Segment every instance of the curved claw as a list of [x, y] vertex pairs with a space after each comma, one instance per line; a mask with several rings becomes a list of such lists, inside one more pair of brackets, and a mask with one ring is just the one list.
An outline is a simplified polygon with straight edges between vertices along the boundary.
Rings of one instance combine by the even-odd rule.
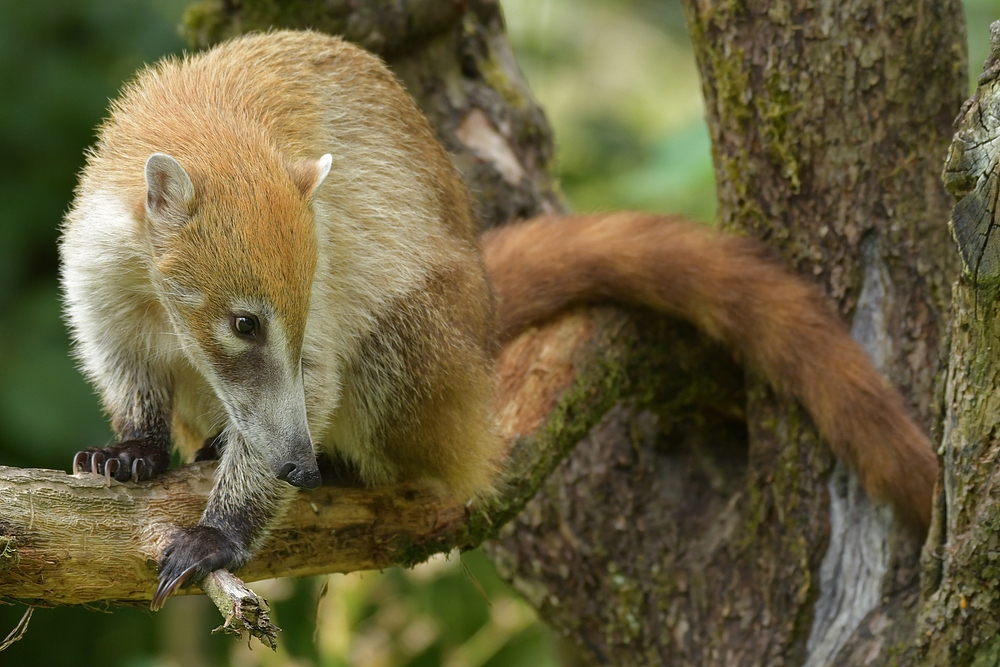
[[141, 458], [137, 458], [132, 462], [131, 478], [133, 482], [139, 482], [143, 477], [146, 471], [146, 464]]
[[198, 567], [197, 565], [192, 565], [170, 580], [161, 580], [151, 602], [150, 607], [152, 611], [157, 611], [162, 607], [168, 597], [181, 587]]
[[91, 468], [90, 472], [96, 474], [100, 474], [100, 470], [99, 466], [104, 463], [105, 458], [103, 453], [99, 452], [94, 452], [91, 456]]
[[117, 472], [121, 466], [120, 459], [114, 458], [106, 461], [104, 474], [106, 481], [106, 485], [110, 488], [113, 473]]
[[82, 456], [84, 461], [86, 458], [86, 452], [80, 451], [82, 452], [78, 452], [74, 455], [72, 467], [72, 474], [75, 475], [80, 472], [82, 464], [81, 458]]

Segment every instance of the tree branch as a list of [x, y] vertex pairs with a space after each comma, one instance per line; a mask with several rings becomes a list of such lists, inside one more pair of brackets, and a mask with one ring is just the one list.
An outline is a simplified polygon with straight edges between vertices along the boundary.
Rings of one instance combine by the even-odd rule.
[[[197, 524], [210, 492], [215, 462], [177, 468], [150, 482], [106, 484], [103, 478], [88, 474], [72, 476], [60, 471], [0, 468], [0, 495], [4, 500], [2, 533], [8, 538], [4, 570], [0, 576], [0, 596], [47, 604], [67, 604], [148, 600], [156, 585], [156, 559], [173, 527]], [[325, 488], [298, 494], [268, 543], [242, 573], [247, 580], [382, 568], [395, 563], [412, 564], [439, 550], [474, 546], [489, 533], [492, 513], [510, 513], [507, 507], [523, 489], [512, 483], [507, 494], [474, 511], [458, 506], [425, 484], [406, 484], [376, 489]], [[573, 356], [594, 332], [591, 318], [579, 315], [527, 335], [507, 348], [500, 365], [507, 372], [502, 430], [509, 442], [529, 434], [571, 382], [584, 379], [575, 372]], [[548, 457], [541, 448], [523, 455], [539, 463]]]

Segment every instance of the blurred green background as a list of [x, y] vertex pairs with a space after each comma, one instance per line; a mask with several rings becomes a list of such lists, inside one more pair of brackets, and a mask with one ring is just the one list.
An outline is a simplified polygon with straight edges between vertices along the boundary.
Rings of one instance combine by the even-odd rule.
[[[77, 172], [109, 100], [139, 66], [184, 47], [176, 28], [187, 0], [43, 0], [0, 0], [0, 378], [0, 464], [67, 469], [74, 450], [106, 443], [112, 437], [95, 398], [70, 359], [57, 286], [56, 230], [71, 198]], [[479, 667], [572, 665], [575, 656], [538, 622], [530, 608], [498, 579], [481, 552], [438, 559], [413, 570], [263, 582], [258, 586], [274, 602], [276, 621], [284, 628], [278, 653], [208, 632], [220, 619], [203, 597], [177, 598], [156, 615], [140, 609], [37, 609], [25, 638], [0, 655], [0, 665], [100, 665], [200, 667], [204, 665], [326, 665]], [[559, 174], [567, 197], [578, 210], [640, 209], [686, 213], [709, 223], [714, 215], [714, 183], [696, 70], [678, 0], [503, 0], [513, 46], [533, 90], [548, 113], [558, 140]], [[1000, 0], [966, 0], [972, 80], [988, 53], [989, 22], [1000, 18]], [[15, 626], [25, 608], [0, 605], [0, 639]]]

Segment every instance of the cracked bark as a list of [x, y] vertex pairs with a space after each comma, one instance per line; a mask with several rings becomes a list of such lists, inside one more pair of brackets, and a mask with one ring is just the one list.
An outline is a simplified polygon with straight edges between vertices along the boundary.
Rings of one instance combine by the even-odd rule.
[[998, 166], [995, 146], [1000, 139], [997, 109], [1000, 105], [1000, 21], [991, 27], [992, 51], [975, 92], [956, 122], [957, 131], [944, 172], [944, 182], [957, 201], [952, 213], [952, 228], [965, 265], [962, 279], [955, 285], [951, 317], [951, 343], [944, 401], [945, 410], [943, 443], [944, 469], [943, 492], [938, 504], [935, 525], [925, 549], [920, 634], [923, 665], [987, 666], [1000, 663], [1000, 597], [997, 586], [1000, 576], [997, 546], [1000, 515], [996, 483], [998, 446], [1000, 365], [995, 342], [1000, 334], [1000, 288], [997, 258], [1000, 254], [1000, 238], [996, 232]]

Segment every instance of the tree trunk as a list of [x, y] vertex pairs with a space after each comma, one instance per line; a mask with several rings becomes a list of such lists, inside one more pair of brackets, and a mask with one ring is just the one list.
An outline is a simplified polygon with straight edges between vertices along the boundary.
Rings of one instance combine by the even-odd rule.
[[[853, 477], [833, 461], [800, 407], [776, 397], [762, 381], [751, 377], [748, 384], [749, 456], [722, 440], [667, 434], [665, 454], [640, 444], [654, 440], [626, 404], [576, 449], [492, 550], [502, 569], [556, 627], [574, 639], [596, 662], [617, 664], [726, 665], [879, 665], [911, 659], [918, 593], [918, 540], [893, 524], [890, 511], [867, 501]], [[684, 1], [701, 71], [712, 138], [722, 225], [771, 243], [792, 266], [821, 284], [876, 363], [906, 393], [921, 424], [930, 429], [935, 421], [934, 379], [946, 327], [944, 315], [958, 263], [946, 227], [949, 201], [937, 177], [966, 85], [962, 9], [959, 2], [868, 1], [803, 3], [690, 0]]]
[[1000, 421], [1000, 359], [995, 348], [1000, 331], [1000, 304], [998, 290], [1000, 238], [996, 232], [998, 168], [995, 146], [1000, 137], [997, 109], [1000, 105], [1000, 21], [992, 26], [992, 52], [973, 98], [964, 106], [943, 179], [958, 200], [952, 214], [952, 224], [965, 265], [965, 273], [953, 291], [951, 346], [945, 394], [943, 499], [938, 504], [937, 522], [925, 548], [924, 593], [921, 608], [922, 665], [986, 666], [1000, 664], [1000, 571], [997, 546], [1000, 523], [1000, 491], [995, 483]]

